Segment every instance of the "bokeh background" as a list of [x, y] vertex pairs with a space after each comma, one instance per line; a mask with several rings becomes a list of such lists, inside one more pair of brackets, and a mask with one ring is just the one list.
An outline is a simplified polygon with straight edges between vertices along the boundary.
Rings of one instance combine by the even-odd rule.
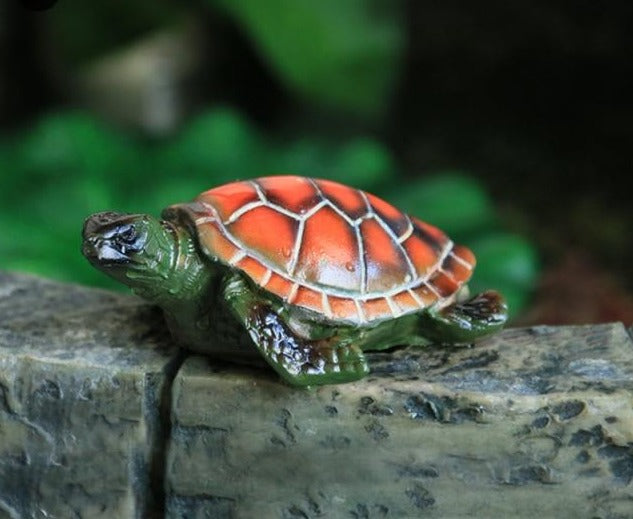
[[632, 62], [633, 3], [621, 1], [516, 0], [512, 2], [446, 2], [382, 0], [174, 0], [86, 2], [82, 0], [58, 0], [49, 10], [33, 11], [17, 0], [0, 0], [0, 268], [34, 273], [62, 280], [120, 289], [86, 264], [79, 252], [81, 221], [92, 212], [109, 209], [156, 213], [167, 204], [192, 199], [198, 192], [224, 182], [275, 173], [293, 173], [335, 179], [371, 191], [437, 226], [475, 250], [479, 261], [472, 288], [498, 288], [508, 296], [515, 323], [584, 323], [617, 320], [633, 323], [633, 210], [630, 201], [633, 139]]

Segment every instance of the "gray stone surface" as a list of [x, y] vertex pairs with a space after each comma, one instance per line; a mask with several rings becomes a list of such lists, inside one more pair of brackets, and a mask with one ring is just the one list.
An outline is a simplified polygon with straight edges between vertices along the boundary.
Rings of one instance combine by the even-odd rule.
[[305, 390], [284, 386], [270, 370], [256, 370], [214, 362], [198, 356], [185, 357], [170, 341], [159, 312], [136, 298], [28, 277], [0, 273], [0, 519], [29, 518], [265, 518], [296, 519], [314, 518], [515, 517], [560, 517], [621, 519], [633, 517], [633, 333], [619, 324], [581, 327], [512, 329], [470, 348], [403, 349], [369, 355], [373, 374], [358, 383]]
[[621, 324], [589, 327], [511, 329], [473, 348], [445, 348], [411, 349], [372, 355], [373, 375], [360, 383], [303, 390], [282, 386], [269, 372], [214, 366], [202, 357], [189, 357], [179, 372], [173, 386], [172, 431], [167, 460], [167, 507], [169, 518], [263, 517], [290, 519], [325, 517], [345, 518], [420, 517], [563, 517], [616, 519], [633, 517], [633, 351], [631, 338]]
[[35, 278], [0, 273], [0, 518], [141, 518], [161, 515], [165, 416], [161, 416], [161, 402], [168, 395], [169, 385], [178, 364], [179, 351], [168, 341], [159, 313], [135, 298], [101, 291], [54, 283]]

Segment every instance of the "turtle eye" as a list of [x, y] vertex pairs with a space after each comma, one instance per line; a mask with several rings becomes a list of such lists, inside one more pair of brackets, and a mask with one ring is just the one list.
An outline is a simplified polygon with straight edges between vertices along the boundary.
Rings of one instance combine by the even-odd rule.
[[124, 230], [117, 235], [117, 241], [126, 244], [131, 244], [135, 241], [137, 237], [136, 232], [134, 226], [129, 226]]

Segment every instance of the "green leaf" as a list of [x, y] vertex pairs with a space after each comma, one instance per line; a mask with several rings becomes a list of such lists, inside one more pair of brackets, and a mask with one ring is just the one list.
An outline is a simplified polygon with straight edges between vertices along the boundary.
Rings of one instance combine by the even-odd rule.
[[81, 176], [90, 175], [109, 176], [117, 173], [117, 162], [125, 159], [126, 155], [130, 153], [131, 149], [127, 140], [96, 119], [80, 112], [62, 112], [52, 114], [42, 118], [25, 136], [19, 144], [17, 156], [18, 165], [25, 173], [37, 178], [58, 178], [67, 180], [69, 176]]
[[248, 122], [235, 112], [229, 109], [217, 109], [201, 115], [191, 122], [176, 139], [163, 150], [158, 150], [160, 168], [164, 170], [168, 176], [182, 176], [198, 182], [201, 189], [231, 181], [260, 175], [264, 152], [264, 146], [258, 133]]
[[336, 162], [332, 179], [359, 188], [371, 191], [379, 186], [397, 182], [395, 177], [396, 169], [391, 156], [387, 150], [377, 142], [369, 139], [357, 139], [344, 146], [336, 158]]
[[269, 155], [267, 170], [262, 174], [293, 174], [313, 177], [318, 178], [326, 178], [332, 170], [333, 166], [333, 153], [332, 146], [327, 144], [320, 139], [312, 138], [302, 138], [278, 147], [280, 149], [272, 149]]
[[202, 190], [213, 187], [211, 184], [205, 185], [192, 183], [191, 181], [180, 179], [176, 177], [167, 179], [148, 188], [145, 192], [143, 197], [128, 206], [123, 208], [130, 212], [151, 214], [158, 217], [163, 209], [169, 205], [176, 203], [192, 201]]
[[111, 288], [119, 288], [120, 284], [116, 283], [92, 267], [80, 253], [82, 219], [77, 220], [72, 230], [60, 228], [56, 223], [36, 219], [29, 215], [24, 218], [11, 220], [0, 212], [0, 269], [31, 273], [60, 280]]
[[395, 174], [396, 169], [391, 156], [385, 148], [377, 142], [367, 138], [359, 138], [343, 145], [339, 146], [314, 138], [305, 138], [285, 145], [285, 149], [271, 152], [269, 161], [270, 165], [262, 174], [292, 174], [329, 179], [363, 189], [374, 190], [383, 185], [396, 181]]
[[27, 218], [36, 225], [52, 231], [72, 234], [78, 236], [84, 219], [94, 212], [116, 209], [118, 204], [113, 193], [115, 186], [114, 182], [96, 178], [89, 177], [65, 183], [61, 182], [43, 183], [40, 189], [35, 189], [23, 196], [22, 201], [23, 205], [30, 208]]
[[507, 299], [511, 316], [517, 315], [527, 302], [530, 295], [534, 289], [538, 278], [539, 264], [536, 252], [533, 246], [523, 238], [514, 234], [498, 232], [484, 236], [468, 244], [472, 249], [477, 258], [477, 265], [472, 279], [469, 284], [472, 293], [480, 292], [487, 289], [495, 289], [502, 293]]
[[268, 0], [264, 2], [260, 0], [208, 0], [212, 4], [220, 5], [244, 27], [272, 68], [289, 87], [300, 95], [318, 103], [347, 109], [363, 115], [373, 115], [383, 110], [399, 70], [404, 43], [404, 27], [401, 2], [382, 0]]
[[416, 180], [404, 180], [386, 193], [385, 198], [402, 210], [440, 228], [452, 238], [457, 239], [492, 225], [494, 221], [494, 213], [491, 201], [485, 191], [474, 179], [455, 172], [447, 172]]
[[8, 138], [3, 135], [0, 144], [0, 215], [9, 202], [15, 199], [18, 192], [16, 185], [17, 174], [19, 173], [16, 169], [16, 162], [15, 143], [13, 138]]

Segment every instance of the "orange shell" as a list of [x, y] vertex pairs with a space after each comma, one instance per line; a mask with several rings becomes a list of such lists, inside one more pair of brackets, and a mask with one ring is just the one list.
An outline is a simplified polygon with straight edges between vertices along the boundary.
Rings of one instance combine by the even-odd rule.
[[289, 303], [314, 311], [333, 320], [362, 324], [415, 312], [432, 304], [444, 306], [453, 302], [455, 294], [470, 277], [475, 264], [474, 254], [466, 247], [454, 245], [439, 229], [403, 213], [378, 197], [332, 181], [292, 176], [273, 176], [231, 183], [203, 192], [193, 202], [172, 206], [164, 211], [164, 218], [182, 219], [197, 230], [201, 247], [209, 257], [241, 270], [257, 284]]

